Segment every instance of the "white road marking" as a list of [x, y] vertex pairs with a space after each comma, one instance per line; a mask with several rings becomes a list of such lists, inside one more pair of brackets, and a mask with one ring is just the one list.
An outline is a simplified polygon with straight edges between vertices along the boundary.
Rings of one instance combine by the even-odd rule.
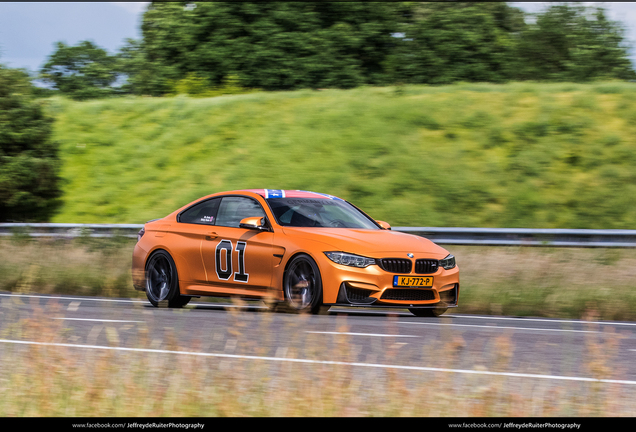
[[117, 299], [111, 299], [97, 298], [85, 297], [81, 298], [58, 296], [37, 295], [17, 294], [6, 294], [2, 293], [0, 296], [11, 297], [26, 297], [31, 298], [54, 299], [70, 300], [91, 301], [114, 302], [141, 303], [148, 304], [150, 302], [141, 300]]
[[102, 322], [108, 322], [129, 323], [140, 323], [145, 321], [124, 320], [102, 319], [77, 318], [59, 317], [56, 317], [51, 319], [62, 320], [81, 321]]
[[[17, 297], [38, 298], [47, 299], [70, 300], [113, 302], [134, 303], [150, 305], [149, 301], [145, 300], [119, 299], [112, 299], [89, 297], [80, 297], [80, 298], [61, 296], [35, 295], [19, 294], [10, 294], [0, 293], [0, 296], [11, 297]], [[243, 307], [256, 308], [265, 308], [265, 306], [261, 306], [257, 304], [244, 306], [236, 305], [228, 303], [218, 303], [204, 302], [202, 303], [189, 303], [189, 305], [194, 306], [222, 307], [227, 308], [239, 308]]]
[[503, 329], [521, 330], [532, 331], [542, 331], [563, 332], [586, 333], [602, 333], [604, 332], [598, 331], [579, 330], [559, 329], [549, 329], [529, 327], [521, 327], [499, 326], [477, 325], [463, 324], [443, 323], [421, 322], [406, 322], [400, 321], [399, 324], [425, 325], [440, 326], [465, 327], [475, 328], [498, 329], [496, 330]]
[[69, 311], [74, 312], [78, 310], [79, 306], [82, 303], [79, 301], [72, 301], [69, 305], [67, 309]]
[[410, 335], [405, 335], [383, 334], [363, 333], [343, 332], [339, 332], [317, 331], [306, 331], [306, 333], [326, 334], [341, 335], [361, 336], [384, 337], [409, 337], [418, 338], [422, 336]]
[[161, 354], [189, 355], [207, 357], [243, 359], [253, 360], [332, 365], [340, 365], [358, 367], [420, 371], [453, 373], [477, 375], [498, 376], [541, 379], [569, 381], [590, 382], [629, 385], [636, 385], [636, 381], [625, 380], [602, 379], [574, 376], [564, 376], [506, 372], [499, 372], [461, 369], [439, 368], [416, 366], [395, 365], [371, 363], [351, 362], [317, 360], [260, 356], [255, 356], [215, 353], [178, 351], [155, 349], [133, 348], [109, 346], [28, 341], [0, 339], [0, 343], [49, 346], [119, 351]]
[[445, 315], [439, 319], [453, 318], [480, 319], [505, 320], [513, 320], [522, 322], [529, 321], [564, 323], [593, 324], [602, 325], [625, 326], [636, 326], [636, 323], [617, 322], [609, 321], [596, 321], [574, 320], [570, 320], [546, 318], [536, 318], [514, 317], [485, 316], [471, 315]]

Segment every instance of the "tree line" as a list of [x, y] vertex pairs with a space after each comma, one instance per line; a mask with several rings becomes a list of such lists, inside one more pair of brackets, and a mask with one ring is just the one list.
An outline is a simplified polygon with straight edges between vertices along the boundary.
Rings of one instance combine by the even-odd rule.
[[550, 81], [585, 81], [605, 79], [636, 79], [622, 23], [609, 20], [603, 7], [564, 3], [551, 5], [539, 14], [528, 14], [506, 3], [416, 2], [263, 2], [152, 2], [143, 15], [141, 40], [128, 39], [123, 47], [112, 55], [88, 40], [71, 47], [60, 41], [40, 72], [40, 78], [50, 83], [58, 91], [78, 100], [115, 94], [163, 96], [178, 93], [205, 95], [239, 92], [249, 88], [268, 90], [291, 90], [303, 88], [350, 88], [362, 85], [425, 84], [449, 84], [455, 82], [501, 82], [521, 80]]

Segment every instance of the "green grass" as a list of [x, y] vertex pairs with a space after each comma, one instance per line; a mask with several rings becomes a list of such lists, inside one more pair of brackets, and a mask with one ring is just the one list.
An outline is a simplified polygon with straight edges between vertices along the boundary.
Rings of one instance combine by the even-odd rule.
[[225, 190], [248, 188], [276, 188], [314, 190], [347, 198], [374, 217], [398, 226], [458, 226], [564, 228], [633, 228], [636, 214], [636, 124], [636, 83], [611, 82], [590, 84], [460, 84], [449, 86], [364, 87], [350, 90], [336, 90], [257, 93], [209, 98], [118, 98], [81, 102], [50, 98], [47, 109], [56, 117], [54, 136], [62, 148], [64, 205], [52, 222], [95, 223], [139, 223], [162, 216], [203, 195]]

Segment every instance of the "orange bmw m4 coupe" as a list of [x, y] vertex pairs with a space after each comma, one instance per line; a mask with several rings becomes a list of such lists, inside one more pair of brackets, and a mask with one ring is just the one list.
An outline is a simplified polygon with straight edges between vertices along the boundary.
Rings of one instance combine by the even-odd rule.
[[133, 254], [133, 281], [135, 289], [143, 291], [154, 306], [183, 307], [192, 297], [209, 296], [227, 296], [263, 300], [273, 308], [280, 306], [292, 311], [317, 313], [332, 305], [345, 306], [405, 308], [417, 316], [438, 316], [457, 305], [459, 293], [459, 271], [454, 256], [426, 238], [393, 231], [386, 222], [376, 221], [347, 201], [331, 195], [294, 190], [251, 189], [218, 193], [201, 198], [160, 219], [150, 221], [140, 230]]

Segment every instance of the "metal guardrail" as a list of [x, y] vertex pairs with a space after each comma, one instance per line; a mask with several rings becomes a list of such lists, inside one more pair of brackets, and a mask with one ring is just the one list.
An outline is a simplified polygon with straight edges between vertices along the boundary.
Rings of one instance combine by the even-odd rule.
[[636, 247], [636, 230], [607, 230], [585, 229], [540, 229], [518, 228], [454, 228], [432, 227], [392, 227], [393, 230], [422, 236], [440, 244], [475, 245], [508, 246], [512, 245], [523, 246], [581, 247], [620, 247], [625, 248]]
[[74, 238], [83, 236], [94, 237], [112, 237], [119, 236], [135, 238], [138, 232], [145, 224], [82, 224], [60, 223], [0, 223], [0, 236], [25, 235], [32, 237]]
[[[555, 229], [503, 228], [456, 228], [434, 227], [393, 227], [391, 230], [422, 236], [427, 238], [438, 244], [507, 246], [595, 247], [620, 247], [625, 248], [636, 247], [636, 230]], [[110, 237], [121, 236], [134, 238], [144, 224], [79, 224], [57, 223], [0, 223], [0, 236], [23, 235], [34, 237], [45, 237], [72, 238], [84, 236], [95, 237]]]

